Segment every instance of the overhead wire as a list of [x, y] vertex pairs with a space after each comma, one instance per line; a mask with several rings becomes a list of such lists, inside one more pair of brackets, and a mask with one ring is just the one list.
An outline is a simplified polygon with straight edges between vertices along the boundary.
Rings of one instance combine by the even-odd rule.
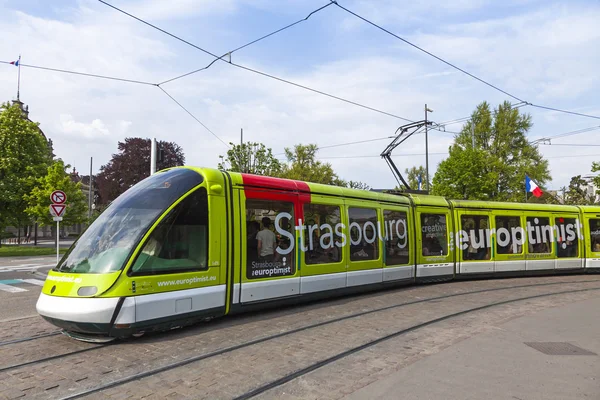
[[546, 157], [547, 159], [566, 158], [579, 157], [600, 157], [600, 154], [577, 154], [575, 155], [570, 155], [554, 156]]
[[530, 103], [526, 103], [529, 105], [533, 107], [564, 113], [580, 116], [597, 119], [600, 119], [600, 116], [598, 116], [570, 111], [556, 108], [539, 105]]
[[206, 66], [192, 71], [167, 80], [158, 84], [160, 85], [177, 80], [207, 69], [211, 67], [215, 62], [221, 60], [227, 56], [230, 58], [229, 62], [231, 62], [231, 56], [233, 53], [245, 48], [256, 43], [274, 35], [290, 28], [298, 24], [307, 20], [314, 14], [332, 5], [332, 3], [328, 3], [323, 6], [310, 12], [306, 17], [285, 26], [261, 37], [251, 41], [232, 50], [224, 54], [220, 57], [216, 58]]
[[[155, 83], [96, 74], [84, 73], [75, 71], [24, 64], [21, 66], [84, 76], [160, 87], [164, 83], [183, 77], [207, 68], [218, 60], [224, 61], [223, 57], [273, 35], [307, 20], [315, 13], [333, 4], [377, 27], [397, 38], [455, 68], [506, 94], [511, 95], [498, 88], [438, 57], [394, 34], [351, 11], [333, 1], [313, 11], [306, 17], [239, 47], [219, 57], [215, 54], [171, 33], [102, 0], [98, 1], [130, 17], [195, 48], [216, 58], [208, 66], [160, 83]], [[307, 90], [341, 101], [389, 116], [409, 122], [413, 122], [412, 120], [349, 100], [281, 78], [230, 61], [228, 64], [233, 65], [239, 68]], [[170, 94], [163, 89], [164, 93], [215, 137], [229, 147], [226, 143], [196, 117]], [[554, 108], [536, 105], [521, 100], [517, 97], [511, 96], [525, 105], [529, 105], [550, 110], [595, 118], [599, 118], [594, 116], [562, 110]], [[430, 129], [444, 132], [458, 134], [458, 132], [446, 131], [443, 126], [463, 120], [469, 120], [470, 116], [434, 126]], [[327, 148], [355, 144], [351, 142], [322, 147]], [[386, 137], [374, 140], [383, 140], [391, 137]], [[11, 64], [8, 62], [0, 61], [0, 63]]]
[[[63, 69], [54, 68], [39, 66], [30, 64], [20, 63], [18, 64], [22, 67], [43, 70], [58, 72], [63, 73], [103, 79], [132, 83], [151, 86], [157, 86], [157, 84], [145, 81], [136, 80], [117, 77], [105, 75], [86, 73], [75, 71]], [[11, 64], [10, 62], [4, 61], [0, 61], [1, 64]]]
[[556, 139], [573, 136], [576, 135], [593, 131], [600, 129], [600, 126], [593, 126], [591, 127], [584, 128], [577, 130], [571, 131], [560, 134], [544, 137], [539, 138], [534, 140], [533, 143], [540, 143], [548, 141], [549, 142], [554, 139]]
[[568, 144], [570, 143], [564, 144], [556, 144], [538, 143], [542, 145], [553, 146], [568, 146], [587, 147], [600, 147], [600, 144]]
[[193, 114], [161, 86], [158, 87], [162, 91], [181, 108], [200, 124], [209, 132], [216, 138], [228, 147], [231, 147], [217, 135], [209, 128], [203, 123]]
[[356, 13], [341, 5], [335, 0], [329, 0], [334, 4], [341, 9], [386, 33], [407, 44], [432, 57], [457, 70], [502, 93], [527, 105], [538, 108], [590, 118], [600, 119], [600, 117], [598, 116], [587, 114], [574, 112], [561, 109], [534, 104], [526, 101], [482, 79], [450, 62], [445, 60], [438, 56], [386, 29], [379, 25]]
[[398, 115], [381, 110], [353, 101], [337, 96], [303, 85], [248, 67], [232, 62], [226, 62], [223, 58], [184, 39], [167, 31], [152, 24], [102, 0], [97, 0], [100, 2], [130, 17], [167, 35], [207, 54], [212, 56], [216, 59], [224, 62], [229, 65], [257, 74], [288, 84], [341, 101], [372, 111], [399, 119], [409, 122], [415, 122], [413, 121]]
[[369, 20], [341, 5], [335, 0], [331, 0], [335, 5], [347, 12], [375, 27], [400, 40], [424, 53], [428, 54], [429, 56], [433, 57], [447, 65], [467, 75], [504, 94], [521, 102], [525, 102], [522, 99], [510, 93], [505, 91], [494, 85], [478, 77], [455, 65], [418, 46], [411, 42], [399, 36], [377, 24]]
[[[382, 155], [356, 155], [354, 156], [335, 156], [315, 157], [318, 159], [344, 159], [365, 158], [378, 158]], [[396, 157], [417, 156], [422, 156], [426, 153], [405, 153], [403, 154], [396, 154], [391, 157]], [[436, 155], [447, 155], [449, 152], [435, 152], [433, 153], [431, 152], [427, 154], [431, 155], [429, 156]]]

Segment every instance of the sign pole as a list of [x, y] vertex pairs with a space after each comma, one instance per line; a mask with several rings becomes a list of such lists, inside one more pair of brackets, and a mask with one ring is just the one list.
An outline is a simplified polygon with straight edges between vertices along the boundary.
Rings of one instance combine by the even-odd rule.
[[56, 247], [57, 253], [57, 259], [56, 264], [58, 267], [59, 259], [59, 240], [60, 242], [59, 235], [59, 225], [60, 223], [57, 219], [57, 249]]
[[[66, 203], [67, 197], [64, 191], [60, 190], [54, 190], [50, 197], [52, 203], [49, 207], [50, 214], [53, 216], [54, 221], [56, 221], [56, 247], [57, 267], [59, 262], [60, 236], [60, 222], [65, 211], [66, 207]], [[91, 183], [91, 173], [90, 175], [90, 185]]]

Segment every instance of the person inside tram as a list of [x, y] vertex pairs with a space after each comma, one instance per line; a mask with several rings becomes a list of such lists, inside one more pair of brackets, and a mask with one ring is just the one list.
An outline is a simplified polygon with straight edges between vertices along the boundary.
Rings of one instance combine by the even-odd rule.
[[592, 250], [595, 252], [600, 252], [600, 235], [596, 235], [598, 236], [592, 236]]
[[258, 232], [256, 238], [258, 242], [257, 247], [257, 253], [259, 261], [264, 262], [272, 262], [274, 258], [275, 249], [277, 245], [277, 238], [274, 232], [270, 228], [272, 224], [270, 218], [266, 217], [262, 218], [263, 229]]

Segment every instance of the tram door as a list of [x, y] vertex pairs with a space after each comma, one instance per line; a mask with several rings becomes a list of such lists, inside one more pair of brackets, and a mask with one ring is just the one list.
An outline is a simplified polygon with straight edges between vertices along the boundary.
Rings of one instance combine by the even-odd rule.
[[240, 300], [244, 303], [296, 295], [300, 294], [300, 273], [298, 269], [297, 232], [295, 228], [297, 221], [301, 218], [299, 199], [297, 193], [293, 192], [263, 189], [250, 189], [246, 188], [241, 200], [243, 222], [242, 258]]
[[491, 213], [479, 210], [459, 210], [457, 214], [458, 233], [455, 238], [457, 251], [458, 273], [464, 274], [475, 273], [491, 273], [495, 271], [494, 255], [492, 234], [491, 217]]
[[416, 278], [424, 280], [434, 280], [438, 277], [442, 277], [446, 278], [454, 275], [454, 264], [453, 249], [450, 245], [452, 221], [449, 209], [444, 207], [418, 207], [416, 212], [417, 222], [417, 265]]
[[600, 213], [585, 213], [584, 216], [583, 225], [578, 233], [585, 235], [584, 240], [585, 250], [583, 254], [585, 255], [585, 268], [592, 269], [600, 269]]

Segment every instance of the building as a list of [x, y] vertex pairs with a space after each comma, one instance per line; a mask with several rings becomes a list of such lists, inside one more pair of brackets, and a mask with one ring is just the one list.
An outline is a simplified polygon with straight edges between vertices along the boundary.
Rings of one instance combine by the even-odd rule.
[[600, 203], [600, 194], [599, 192], [600, 188], [595, 185], [593, 181], [593, 178], [600, 176], [597, 174], [589, 174], [591, 175], [586, 175], [581, 177], [587, 182], [587, 186], [584, 189], [589, 197], [594, 199], [595, 204], [596, 203]]

